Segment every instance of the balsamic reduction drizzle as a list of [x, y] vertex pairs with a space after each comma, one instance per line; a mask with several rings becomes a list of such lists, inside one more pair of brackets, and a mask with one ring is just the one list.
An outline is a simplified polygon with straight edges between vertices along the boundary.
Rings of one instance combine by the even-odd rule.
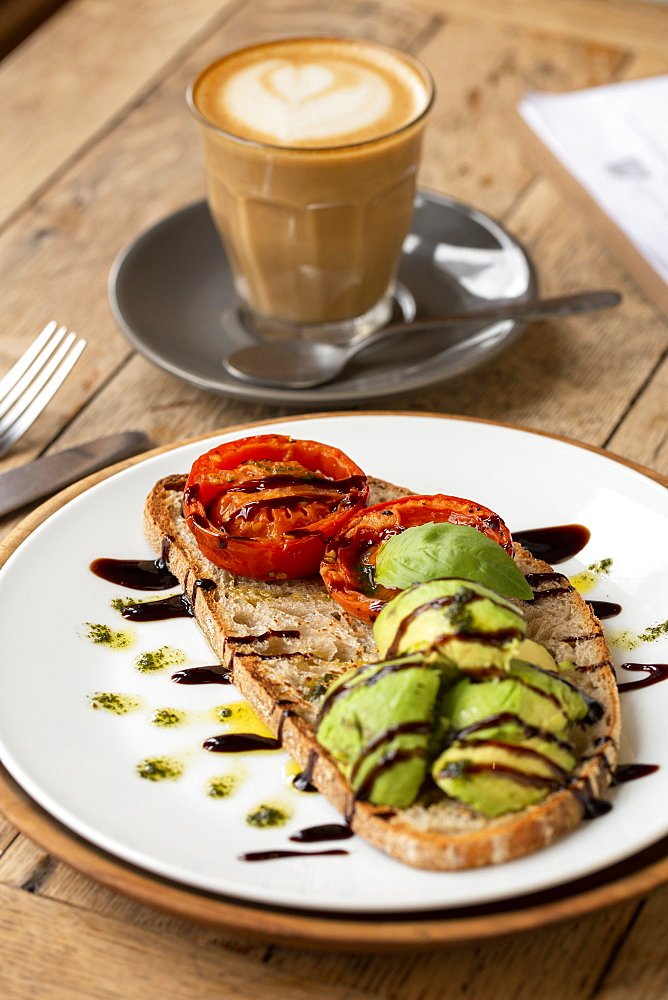
[[216, 589], [216, 584], [214, 580], [207, 578], [197, 578], [194, 582], [191, 594], [191, 601], [194, 605], [197, 590], [201, 590], [205, 592], [210, 592]]
[[376, 683], [389, 673], [393, 673], [423, 665], [420, 660], [405, 659], [387, 662], [373, 675], [360, 681], [358, 677], [354, 677], [327, 693], [319, 711], [318, 720], [318, 725], [330, 710], [335, 701], [349, 692], [352, 688], [361, 684], [365, 686]]
[[329, 850], [315, 851], [279, 850], [272, 850], [256, 852], [251, 852], [239, 855], [239, 860], [251, 862], [262, 861], [301, 856], [338, 855], [348, 855], [349, 851], [338, 849], [327, 849]]
[[[290, 717], [294, 717], [297, 713], [289, 707], [282, 708], [282, 710], [277, 731], [277, 735], [276, 737], [280, 743], [282, 743], [283, 731], [286, 720]], [[288, 700], [287, 705], [293, 704], [294, 703]], [[278, 702], [277, 705], [285, 704], [285, 702]]]
[[312, 475], [307, 478], [284, 474], [278, 474], [241, 482], [231, 482], [225, 492], [254, 494], [269, 489], [300, 486], [315, 488], [315, 492], [310, 493], [308, 499], [317, 498], [319, 493], [332, 494], [338, 494], [362, 490], [366, 484], [366, 476], [356, 475], [343, 479], [336, 480], [323, 476]]
[[[166, 558], [161, 558], [154, 560], [128, 560], [109, 558], [99, 558], [90, 563], [89, 569], [98, 577], [116, 585], [142, 591], [156, 591], [170, 589], [178, 584], [176, 577], [167, 569]], [[163, 552], [165, 547], [163, 543]]]
[[313, 772], [318, 756], [317, 750], [311, 750], [308, 757], [306, 767], [303, 771], [296, 775], [293, 781], [293, 786], [299, 791], [309, 793], [316, 793], [318, 790], [312, 783]]
[[631, 671], [643, 672], [646, 675], [636, 681], [618, 683], [618, 689], [620, 692], [633, 690], [647, 687], [664, 680], [668, 679], [668, 664], [638, 663], [627, 663], [622, 663], [622, 668]]
[[236, 753], [267, 750], [276, 750], [281, 748], [281, 741], [273, 737], [262, 736], [255, 733], [243, 733], [227, 733], [207, 738], [201, 746], [208, 751], [221, 753]]
[[659, 769], [659, 765], [638, 763], [629, 763], [618, 765], [614, 773], [612, 781], [613, 786], [641, 778], [657, 772]]
[[221, 665], [214, 667], [202, 666], [182, 669], [174, 673], [171, 678], [174, 682], [186, 685], [217, 684], [229, 685], [232, 684], [232, 678], [229, 669]]
[[297, 639], [301, 636], [299, 630], [295, 629], [284, 629], [282, 630], [270, 629], [262, 633], [255, 635], [252, 634], [243, 636], [232, 636], [228, 637], [228, 643], [239, 645], [249, 645], [266, 641], [271, 638], [288, 638]]
[[[412, 720], [391, 727], [383, 731], [368, 743], [353, 765], [350, 775], [350, 779], [353, 783], [360, 769], [368, 758], [385, 743], [389, 743], [394, 737], [404, 734], [411, 734], [429, 736], [431, 729], [431, 723], [418, 720]], [[413, 751], [413, 756], [421, 756], [420, 749], [416, 747]], [[387, 758], [386, 753], [379, 763]], [[374, 778], [377, 776], [374, 769]]]
[[[252, 499], [230, 513], [227, 518], [209, 522], [207, 515], [197, 511], [190, 511], [190, 518], [202, 528], [209, 530], [212, 524], [220, 532], [228, 534], [238, 520], [248, 521], [254, 519], [259, 511], [280, 508], [294, 509], [306, 502], [315, 500], [326, 505], [332, 512], [354, 506], [365, 493], [368, 479], [362, 475], [354, 475], [345, 479], [335, 480], [325, 476], [313, 475], [305, 478], [281, 473], [241, 482], [232, 482], [224, 488], [223, 495], [227, 493], [252, 495], [268, 490], [277, 490], [301, 487], [304, 491], [298, 495], [292, 494]], [[200, 485], [194, 482], [184, 491], [184, 503], [189, 506], [200, 503]], [[287, 532], [287, 534], [309, 535], [312, 531], [308, 527]], [[225, 547], [227, 541], [223, 534], [219, 540], [220, 547]]]
[[584, 548], [591, 536], [589, 529], [580, 524], [569, 524], [514, 532], [512, 538], [535, 556], [551, 564], [560, 563], [572, 558]]
[[622, 607], [619, 603], [600, 600], [592, 600], [586, 602], [599, 620], [614, 618], [622, 612]]
[[296, 775], [293, 781], [293, 786], [299, 791], [305, 793], [317, 793], [318, 789], [310, 782], [306, 769]]
[[306, 828], [301, 830], [289, 837], [290, 841], [307, 843], [320, 842], [330, 840], [339, 840], [351, 838], [354, 834], [350, 826], [344, 824], [334, 823], [329, 823]]
[[[480, 762], [466, 765], [465, 774], [476, 774], [493, 773], [497, 775], [507, 775], [519, 784], [554, 791], [564, 786], [564, 778], [567, 773], [553, 765], [553, 777], [531, 773], [509, 765], [489, 762]], [[440, 772], [440, 776], [449, 777], [457, 777], [460, 770], [454, 765], [448, 765]], [[520, 747], [513, 747], [515, 754]], [[536, 754], [536, 758], [544, 755]]]
[[121, 614], [125, 619], [136, 622], [161, 621], [171, 619], [193, 617], [192, 603], [182, 594], [177, 594], [159, 600], [129, 604], [122, 608]]
[[606, 800], [596, 797], [593, 793], [589, 779], [576, 778], [571, 781], [568, 786], [573, 792], [583, 807], [583, 819], [594, 819], [611, 811], [612, 809], [612, 804]]

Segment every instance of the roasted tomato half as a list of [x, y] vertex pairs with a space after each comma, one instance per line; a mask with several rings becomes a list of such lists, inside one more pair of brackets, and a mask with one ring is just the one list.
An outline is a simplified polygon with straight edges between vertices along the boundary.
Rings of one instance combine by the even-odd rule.
[[343, 530], [327, 547], [320, 569], [322, 578], [332, 598], [353, 615], [368, 622], [373, 622], [382, 608], [399, 591], [378, 585], [375, 580], [375, 565], [378, 548], [388, 538], [410, 527], [430, 522], [447, 522], [471, 526], [489, 536], [512, 555], [513, 547], [510, 532], [500, 517], [488, 508], [469, 500], [438, 494], [409, 496], [368, 507], [350, 520]]
[[317, 572], [328, 540], [343, 529], [350, 518], [365, 505], [368, 494], [367, 479], [362, 470], [339, 449], [312, 441], [269, 434], [244, 438], [218, 446], [196, 460], [187, 479], [183, 503], [184, 515], [201, 551], [215, 564], [235, 574], [265, 580], [296, 578]]

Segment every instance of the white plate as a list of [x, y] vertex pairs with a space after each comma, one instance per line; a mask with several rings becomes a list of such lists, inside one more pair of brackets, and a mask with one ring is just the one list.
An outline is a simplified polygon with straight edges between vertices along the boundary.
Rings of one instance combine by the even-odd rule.
[[[475, 904], [510, 898], [567, 882], [633, 854], [668, 833], [668, 745], [664, 738], [668, 704], [668, 683], [623, 694], [623, 760], [661, 765], [655, 774], [617, 787], [610, 796], [615, 808], [541, 852], [505, 865], [470, 872], [434, 873], [416, 870], [382, 855], [359, 839], [308, 846], [289, 843], [289, 835], [302, 828], [339, 819], [321, 796], [297, 793], [281, 775], [287, 761], [283, 751], [227, 757], [202, 750], [202, 740], [225, 729], [206, 716], [212, 707], [240, 697], [230, 687], [186, 687], [170, 681], [171, 669], [149, 675], [135, 670], [135, 656], [167, 645], [185, 651], [188, 666], [211, 663], [207, 645], [192, 620], [135, 624], [136, 646], [120, 651], [91, 643], [84, 623], [128, 627], [109, 602], [116, 596], [138, 596], [94, 576], [87, 567], [97, 557], [152, 558], [141, 529], [143, 499], [158, 477], [186, 471], [199, 454], [237, 432], [173, 449], [107, 479], [58, 510], [17, 549], [0, 573], [0, 624], [3, 652], [0, 668], [0, 757], [10, 773], [40, 805], [75, 832], [127, 862], [190, 886], [265, 904], [333, 911], [405, 912]], [[622, 463], [570, 443], [510, 427], [434, 416], [394, 414], [301, 417], [262, 425], [262, 432], [273, 430], [335, 444], [370, 473], [422, 492], [446, 492], [475, 499], [501, 513], [513, 531], [579, 521], [592, 530], [586, 550], [561, 568], [570, 575], [605, 558], [614, 562], [589, 596], [621, 603], [623, 614], [605, 624], [609, 636], [636, 635], [666, 619], [665, 574], [668, 557], [668, 490]], [[140, 760], [156, 755], [180, 758], [185, 768], [180, 780], [151, 782], [136, 776]], [[143, 708], [121, 717], [91, 708], [90, 694], [119, 691], [140, 697]], [[253, 864], [238, 859], [241, 852], [296, 848], [313, 852], [332, 847], [350, 852], [343, 856], [298, 857]], [[668, 635], [630, 649], [615, 646], [617, 666], [626, 661], [668, 662]], [[285, 827], [256, 829], [244, 820], [260, 804], [277, 804], [292, 813]], [[235, 794], [214, 800], [203, 791], [209, 778], [232, 771], [241, 776]], [[149, 721], [153, 709], [168, 707], [190, 712], [189, 722], [173, 729], [159, 729]]]

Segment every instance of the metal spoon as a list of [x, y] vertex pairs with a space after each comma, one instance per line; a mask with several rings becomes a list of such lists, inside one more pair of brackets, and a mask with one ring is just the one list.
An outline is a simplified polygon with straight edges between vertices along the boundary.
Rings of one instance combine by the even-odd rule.
[[270, 386], [293, 389], [308, 388], [331, 382], [355, 355], [389, 337], [485, 321], [515, 319], [537, 319], [583, 313], [613, 307], [621, 301], [621, 295], [613, 291], [593, 291], [540, 300], [498, 302], [493, 305], [464, 313], [389, 325], [354, 344], [339, 345], [303, 340], [262, 342], [236, 350], [223, 360], [224, 368], [232, 375], [243, 380]]

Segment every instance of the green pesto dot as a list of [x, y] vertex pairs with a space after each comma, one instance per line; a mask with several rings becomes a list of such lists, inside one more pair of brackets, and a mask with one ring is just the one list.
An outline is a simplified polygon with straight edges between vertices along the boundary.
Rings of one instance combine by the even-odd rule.
[[150, 719], [151, 724], [163, 727], [169, 727], [176, 726], [184, 722], [187, 713], [176, 709], [168, 708], [162, 708], [154, 711]]
[[181, 664], [187, 661], [187, 656], [183, 651], [172, 647], [164, 646], [156, 650], [143, 653], [138, 656], [134, 661], [136, 669], [143, 673], [150, 673], [159, 671], [163, 669]]
[[129, 648], [135, 643], [136, 639], [133, 631], [129, 630], [119, 631], [115, 630], [104, 624], [98, 623], [85, 623], [88, 638], [95, 644], [104, 645], [117, 650]]
[[641, 642], [650, 642], [655, 640], [664, 635], [668, 635], [668, 620], [666, 621], [652, 626], [648, 626], [638, 637]]
[[214, 777], [209, 780], [206, 787], [206, 792], [209, 797], [214, 798], [225, 798], [231, 795], [234, 791], [238, 783], [238, 778], [233, 775], [229, 774]]
[[133, 605], [156, 603], [165, 600], [164, 596], [160, 594], [161, 595], [148, 597], [128, 596], [113, 598], [110, 602], [111, 608], [116, 611], [121, 612], [127, 607]]
[[133, 696], [108, 692], [98, 692], [89, 696], [92, 709], [102, 709], [113, 713], [117, 715], [124, 715], [130, 712], [138, 710], [141, 706], [141, 700]]
[[667, 621], [648, 626], [641, 633], [633, 633], [627, 630], [612, 634], [608, 636], [608, 641], [612, 646], [625, 648], [629, 650], [635, 650], [640, 644], [652, 642], [668, 634], [668, 619]]
[[287, 813], [280, 809], [270, 805], [264, 804], [258, 807], [254, 812], [250, 813], [246, 816], [246, 824], [259, 828], [264, 828], [280, 826], [285, 824], [290, 817]]
[[613, 558], [607, 557], [587, 567], [588, 571], [600, 575], [608, 575], [610, 572], [613, 565]]
[[156, 757], [152, 758], [146, 758], [139, 762], [136, 767], [136, 771], [139, 776], [150, 781], [175, 780], [179, 778], [183, 772], [183, 766], [181, 762], [173, 758], [161, 757]]
[[336, 678], [334, 674], [328, 672], [320, 677], [311, 678], [307, 682], [307, 689], [305, 693], [305, 698], [309, 701], [316, 701], [320, 699], [324, 696], [332, 682]]

